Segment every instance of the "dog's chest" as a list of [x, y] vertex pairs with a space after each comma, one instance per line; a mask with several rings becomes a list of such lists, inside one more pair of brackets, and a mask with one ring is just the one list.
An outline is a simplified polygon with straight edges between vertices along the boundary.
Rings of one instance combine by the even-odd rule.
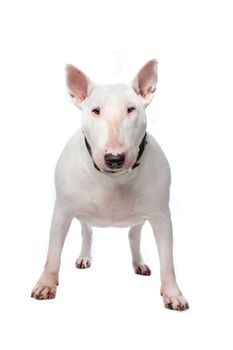
[[125, 227], [138, 224], [144, 222], [143, 214], [140, 210], [139, 201], [136, 194], [131, 191], [130, 189], [125, 186], [121, 186], [110, 189], [104, 191], [98, 188], [96, 189], [92, 188], [86, 197], [82, 204], [82, 209], [78, 216], [78, 219], [86, 221], [95, 226], [110, 226]]

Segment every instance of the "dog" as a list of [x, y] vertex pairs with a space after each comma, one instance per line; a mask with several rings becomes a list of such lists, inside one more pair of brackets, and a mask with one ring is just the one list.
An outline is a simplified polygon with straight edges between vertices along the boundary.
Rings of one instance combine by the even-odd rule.
[[140, 250], [140, 239], [142, 226], [147, 219], [152, 227], [158, 249], [160, 262], [161, 294], [165, 307], [170, 309], [182, 311], [189, 308], [188, 302], [181, 293], [176, 281], [173, 259], [173, 240], [171, 216], [169, 206], [170, 170], [168, 162], [161, 148], [152, 136], [146, 130], [146, 116], [145, 109], [152, 99], [156, 89], [158, 60], [151, 60], [143, 66], [133, 80], [131, 86], [121, 84], [109, 85], [98, 85], [93, 83], [83, 72], [72, 65], [67, 65], [67, 83], [70, 94], [74, 102], [82, 111], [83, 117], [82, 130], [78, 131], [69, 141], [65, 147], [57, 163], [55, 174], [56, 198], [51, 226], [48, 253], [43, 273], [33, 290], [31, 296], [37, 300], [51, 299], [55, 297], [58, 283], [58, 276], [63, 245], [72, 220], [75, 216], [81, 222], [82, 246], [80, 255], [76, 262], [76, 267], [81, 269], [90, 268], [91, 261], [92, 226], [103, 227], [129, 227], [129, 239], [135, 273], [147, 276], [151, 274], [150, 268], [144, 263]]

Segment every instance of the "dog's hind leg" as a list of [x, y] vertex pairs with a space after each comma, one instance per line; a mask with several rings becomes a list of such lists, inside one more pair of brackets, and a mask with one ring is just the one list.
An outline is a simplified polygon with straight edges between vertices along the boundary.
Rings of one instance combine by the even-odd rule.
[[85, 223], [81, 222], [81, 226], [82, 228], [81, 232], [82, 236], [82, 245], [80, 255], [76, 262], [76, 267], [80, 269], [82, 269], [89, 268], [91, 265], [91, 257], [92, 237], [92, 226], [87, 223]]
[[141, 225], [134, 226], [130, 228], [129, 233], [129, 241], [131, 250], [133, 266], [134, 270], [136, 274], [150, 276], [151, 272], [150, 268], [144, 263], [141, 253], [140, 249], [141, 231], [143, 224], [139, 224]]

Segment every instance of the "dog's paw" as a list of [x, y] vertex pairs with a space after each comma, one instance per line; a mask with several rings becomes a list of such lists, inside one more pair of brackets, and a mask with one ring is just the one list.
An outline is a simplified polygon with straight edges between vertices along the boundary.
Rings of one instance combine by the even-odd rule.
[[89, 268], [91, 265], [91, 259], [89, 258], [85, 258], [79, 257], [77, 260], [75, 266], [76, 264], [76, 268], [83, 269]]
[[31, 294], [31, 297], [35, 299], [40, 300], [54, 299], [56, 295], [56, 286], [49, 286], [38, 284], [34, 287], [34, 288]]
[[189, 305], [187, 301], [183, 296], [181, 292], [178, 288], [171, 288], [169, 289], [165, 289], [161, 290], [161, 296], [162, 296], [165, 308], [171, 309], [172, 310], [183, 311], [189, 309]]
[[140, 275], [149, 276], [151, 275], [151, 271], [149, 267], [143, 263], [133, 263], [133, 266], [135, 273]]

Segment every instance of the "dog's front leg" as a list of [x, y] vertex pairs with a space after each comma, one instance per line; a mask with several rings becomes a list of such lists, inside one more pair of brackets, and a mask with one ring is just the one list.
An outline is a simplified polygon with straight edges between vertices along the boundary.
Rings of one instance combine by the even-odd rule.
[[189, 307], [187, 301], [183, 296], [177, 284], [175, 275], [173, 259], [173, 241], [172, 224], [170, 216], [170, 212], [168, 209], [166, 212], [160, 213], [150, 218], [149, 221], [153, 229], [153, 232], [156, 240], [160, 261], [161, 288], [161, 295], [162, 295], [165, 307], [168, 308], [181, 311], [186, 309]]
[[69, 228], [72, 220], [72, 218], [66, 215], [59, 209], [55, 206], [51, 225], [50, 234], [49, 245], [46, 263], [42, 274], [39, 280], [35, 286], [32, 292], [31, 296], [34, 298], [39, 300], [55, 298], [57, 285], [58, 285], [58, 275], [60, 266], [61, 254], [64, 242]]

